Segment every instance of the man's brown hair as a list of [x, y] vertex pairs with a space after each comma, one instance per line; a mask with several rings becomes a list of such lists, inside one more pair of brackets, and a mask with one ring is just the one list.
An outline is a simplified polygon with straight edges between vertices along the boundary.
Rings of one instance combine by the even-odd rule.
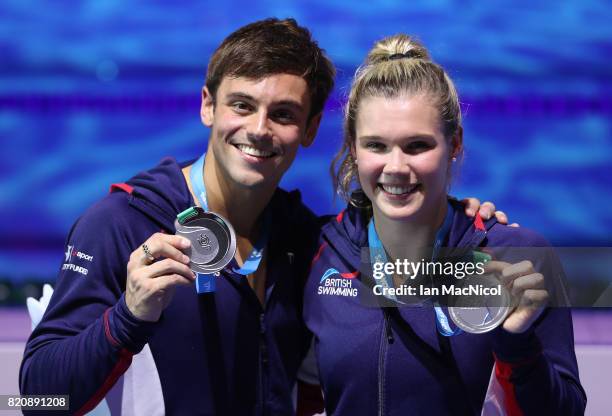
[[300, 76], [306, 81], [310, 91], [311, 103], [309, 118], [321, 112], [334, 84], [335, 69], [333, 65], [306, 28], [299, 26], [293, 18], [281, 20], [274, 18], [269, 18], [242, 27], [228, 36], [214, 52], [209, 62], [206, 80], [206, 85], [212, 97], [216, 99], [216, 92], [224, 77], [242, 77], [257, 80], [270, 75], [286, 73]]

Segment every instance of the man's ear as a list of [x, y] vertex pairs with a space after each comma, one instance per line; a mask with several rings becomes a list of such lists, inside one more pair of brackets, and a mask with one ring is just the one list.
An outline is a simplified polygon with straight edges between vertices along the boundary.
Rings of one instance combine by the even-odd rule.
[[457, 132], [453, 137], [451, 141], [451, 158], [458, 158], [462, 155], [463, 149], [463, 128], [460, 126], [457, 131]]
[[321, 112], [311, 117], [306, 128], [306, 132], [301, 144], [304, 148], [310, 146], [313, 142], [316, 136], [322, 117], [323, 113]]
[[214, 115], [214, 108], [215, 104], [214, 102], [214, 98], [206, 86], [204, 86], [202, 90], [202, 98], [200, 114], [202, 123], [207, 127], [211, 127], [213, 123]]

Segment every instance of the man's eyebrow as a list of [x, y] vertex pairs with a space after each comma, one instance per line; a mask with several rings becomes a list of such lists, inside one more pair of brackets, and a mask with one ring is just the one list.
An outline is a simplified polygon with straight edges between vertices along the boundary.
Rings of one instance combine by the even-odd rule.
[[284, 106], [289, 107], [294, 109], [294, 110], [299, 112], [304, 111], [304, 107], [300, 102], [293, 100], [289, 99], [285, 99], [274, 103], [274, 105], [280, 106]]
[[229, 93], [227, 96], [228, 99], [243, 99], [251, 101], [255, 101], [254, 97], [248, 94], [240, 92], [231, 92], [233, 93]]
[[[295, 100], [289, 99], [284, 99], [282, 100], [273, 102], [273, 106], [284, 106], [289, 107], [297, 111], [304, 111], [304, 106], [299, 102]], [[254, 97], [246, 93], [240, 92], [232, 92], [226, 96], [228, 100], [241, 99], [254, 102], [258, 101]]]

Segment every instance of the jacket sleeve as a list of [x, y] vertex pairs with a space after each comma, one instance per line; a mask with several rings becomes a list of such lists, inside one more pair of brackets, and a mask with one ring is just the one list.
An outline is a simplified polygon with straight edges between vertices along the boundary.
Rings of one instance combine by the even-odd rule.
[[[499, 327], [494, 343], [494, 352], [496, 364], [496, 377], [504, 391], [506, 409], [509, 415], [584, 415], [586, 404], [586, 395], [580, 383], [574, 347], [573, 329], [571, 311], [566, 302], [565, 278], [560, 262], [551, 248], [538, 247], [533, 251], [538, 253], [534, 262], [536, 270], [541, 270], [546, 280], [550, 298], [550, 305], [532, 327], [523, 334], [511, 334]], [[542, 239], [540, 246], [549, 245]]]
[[127, 204], [125, 197], [113, 194], [91, 208], [74, 225], [67, 239], [64, 256], [52, 298], [40, 324], [36, 327], [27, 342], [20, 371], [20, 394], [69, 395], [70, 413], [83, 414], [95, 407], [131, 363], [132, 356], [143, 348], [156, 324], [141, 321], [134, 317], [127, 308], [123, 294], [125, 287], [127, 261], [134, 247], [141, 243], [133, 241], [126, 229], [128, 221], [120, 216], [107, 214], [117, 212], [117, 204]]

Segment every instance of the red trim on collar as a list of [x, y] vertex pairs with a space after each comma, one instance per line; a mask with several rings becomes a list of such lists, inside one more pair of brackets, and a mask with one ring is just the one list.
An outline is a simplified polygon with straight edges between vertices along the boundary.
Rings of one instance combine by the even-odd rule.
[[318, 261], [323, 251], [328, 244], [327, 242], [323, 242], [320, 246], [315, 256], [314, 257], [311, 262], [311, 268], [313, 264]]
[[134, 188], [126, 183], [115, 183], [110, 186], [109, 193], [112, 193], [116, 191], [122, 191], [132, 195]]
[[484, 223], [480, 215], [480, 211], [478, 210], [475, 215], [474, 221], [474, 225], [477, 230], [484, 231], [486, 230]]
[[336, 220], [339, 223], [341, 223], [342, 220], [345, 212], [345, 210], [343, 210], [337, 215]]

